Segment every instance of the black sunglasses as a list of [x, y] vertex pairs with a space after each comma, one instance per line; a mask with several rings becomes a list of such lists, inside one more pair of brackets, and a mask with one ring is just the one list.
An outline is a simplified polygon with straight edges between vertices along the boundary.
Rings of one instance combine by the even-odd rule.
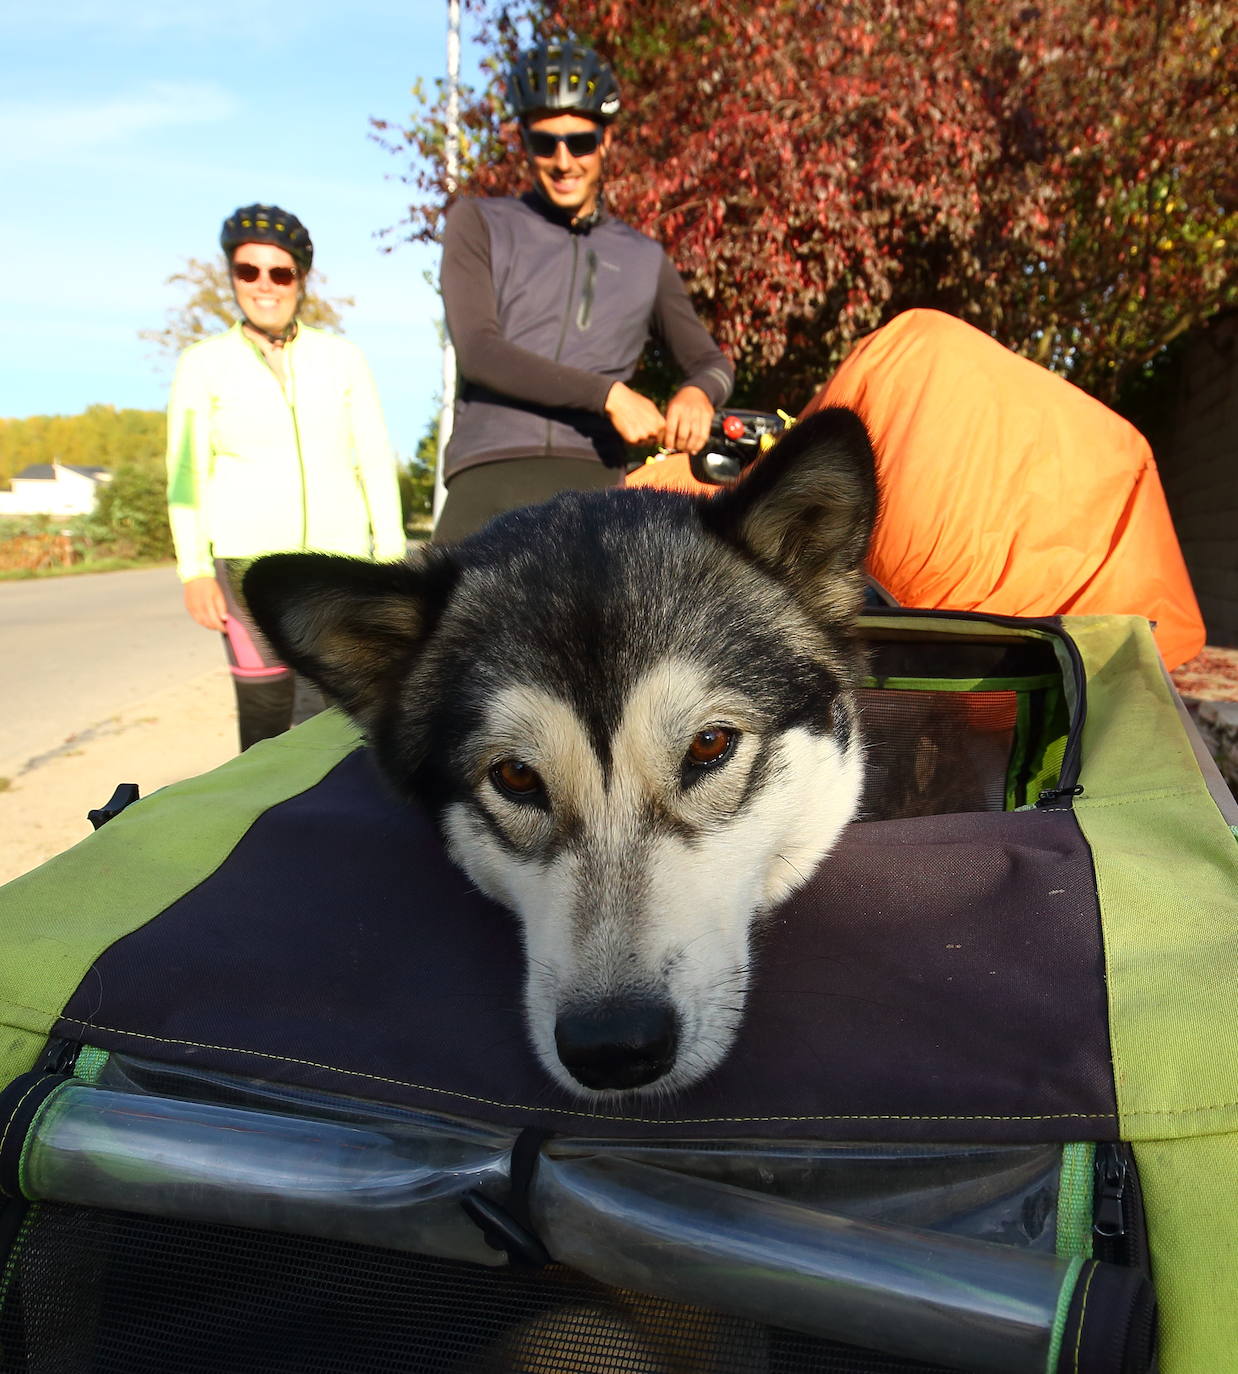
[[554, 134], [543, 131], [524, 130], [524, 139], [527, 150], [534, 157], [548, 159], [555, 157], [559, 144], [565, 144], [570, 155], [575, 158], [581, 158], [596, 152], [603, 139], [603, 131], [595, 129], [565, 134]]
[[232, 275], [245, 283], [252, 283], [258, 280], [264, 270], [273, 284], [282, 287], [290, 286], [298, 279], [299, 273], [295, 267], [277, 266], [265, 270], [252, 263], [232, 263]]

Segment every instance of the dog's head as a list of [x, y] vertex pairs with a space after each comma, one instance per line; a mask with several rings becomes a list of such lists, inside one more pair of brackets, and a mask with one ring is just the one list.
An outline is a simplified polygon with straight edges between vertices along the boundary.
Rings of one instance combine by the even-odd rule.
[[804, 882], [855, 812], [861, 788], [861, 751], [852, 691], [862, 663], [850, 627], [863, 595], [862, 565], [877, 507], [873, 455], [862, 425], [849, 410], [825, 410], [794, 428], [733, 487], [705, 499], [646, 489], [562, 495], [541, 506], [510, 512], [455, 546], [429, 547], [417, 560], [389, 566], [313, 553], [276, 555], [256, 561], [243, 585], [252, 613], [285, 661], [314, 681], [361, 725], [388, 779], [434, 814], [453, 858], [480, 888], [520, 917], [527, 954], [526, 1003], [532, 1043], [549, 1074], [576, 1092], [672, 1091], [695, 1081], [721, 1060], [733, 1041], [746, 998], [752, 918]]

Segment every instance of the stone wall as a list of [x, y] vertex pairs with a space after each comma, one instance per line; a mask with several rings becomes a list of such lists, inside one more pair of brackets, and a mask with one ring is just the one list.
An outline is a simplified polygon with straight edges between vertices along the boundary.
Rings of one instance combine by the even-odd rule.
[[1207, 628], [1209, 645], [1238, 646], [1238, 311], [1230, 311], [1197, 333], [1182, 353], [1164, 408], [1141, 426], [1152, 442], [1166, 495]]
[[1196, 700], [1187, 704], [1204, 744], [1217, 763], [1220, 771], [1231, 791], [1238, 798], [1238, 702], [1226, 701]]
[[40, 535], [16, 536], [0, 541], [0, 571], [38, 571], [54, 566], [69, 566], [78, 559], [71, 538], [68, 534], [44, 534]]

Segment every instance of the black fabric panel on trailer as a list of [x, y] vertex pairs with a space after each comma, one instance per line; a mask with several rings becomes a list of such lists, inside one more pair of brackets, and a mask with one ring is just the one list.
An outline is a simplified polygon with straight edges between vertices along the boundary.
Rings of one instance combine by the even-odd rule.
[[699, 1086], [667, 1102], [649, 1101], [621, 1115], [596, 1114], [546, 1078], [525, 1042], [522, 1006], [523, 958], [515, 919], [480, 896], [446, 858], [428, 818], [392, 797], [365, 751], [356, 751], [314, 788], [264, 814], [214, 874], [153, 921], [107, 949], [70, 1001], [55, 1033], [83, 1043], [494, 1122], [620, 1136], [811, 1136], [819, 1139], [971, 1142], [1114, 1138], [1117, 1118], [1110, 1062], [1099, 917], [1088, 849], [1069, 810], [963, 814], [853, 825], [804, 890], [764, 921], [755, 942], [755, 976], [744, 1026], [729, 1061]]

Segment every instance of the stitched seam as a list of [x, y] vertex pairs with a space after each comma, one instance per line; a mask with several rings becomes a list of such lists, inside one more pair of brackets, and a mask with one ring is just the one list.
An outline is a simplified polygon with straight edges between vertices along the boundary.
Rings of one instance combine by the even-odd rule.
[[14, 1120], [29, 1096], [42, 1087], [44, 1080], [40, 1079], [30, 1085], [22, 1097], [15, 1105], [4, 1125], [3, 1131], [0, 1135], [0, 1155], [2, 1155]]
[[1085, 1281], [1076, 1336], [1074, 1352], [1074, 1368], [1077, 1374], [1080, 1369], [1080, 1355], [1082, 1335], [1085, 1323], [1087, 1303], [1091, 1285], [1097, 1270], [1093, 1264]]
[[989, 1115], [885, 1115], [853, 1114], [822, 1115], [655, 1118], [581, 1111], [557, 1107], [549, 1108], [493, 1099], [388, 1076], [245, 1048], [151, 1035], [61, 1016], [64, 1023], [160, 1044], [184, 1046], [249, 1056], [283, 1064], [314, 1068], [353, 1078], [410, 1088], [491, 1106], [530, 1111], [550, 1111], [557, 1115], [645, 1124], [676, 1125], [770, 1122], [849, 1121], [920, 1121], [929, 1122], [1111, 1120], [1116, 1119], [1113, 1113], [1080, 1113]]
[[[317, 1068], [347, 1076], [372, 1080], [500, 1106], [519, 1107], [524, 1105], [479, 1097], [414, 1082], [246, 1048], [169, 1038], [112, 1027], [65, 1016], [61, 1013], [10, 1002], [8, 1006], [69, 1024], [164, 1044], [176, 1044], [264, 1058], [275, 1062]], [[643, 1118], [626, 1115], [602, 1118], [646, 1124], [690, 1124], [694, 1122], [835, 1120], [980, 1121], [1118, 1120], [1118, 1113], [1075, 1113], [949, 1116], [900, 1116], [830, 1115], [782, 1117], [771, 1116], [702, 1118]], [[1128, 1110], [1123, 1118], [1128, 1123], [1140, 1117], [1181, 1117], [1223, 1111], [1238, 1110], [1238, 1101], [1174, 1108], [1135, 1108]], [[527, 1110], [568, 1112], [557, 1108], [529, 1107]], [[592, 1117], [600, 1114], [581, 1112], [571, 1114]]]
[[1143, 804], [1177, 798], [1189, 800], [1198, 796], [1193, 789], [1176, 787], [1150, 790], [1109, 797], [1085, 793], [1075, 803], [1076, 808], [1082, 807], [1098, 809]]
[[[1171, 1108], [1148, 1108], [1138, 1107], [1128, 1109], [1123, 1116], [1126, 1121], [1145, 1116], [1152, 1117], [1172, 1117], [1196, 1115], [1214, 1112], [1238, 1109], [1238, 1102], [1225, 1102], [1227, 1103], [1209, 1104], [1191, 1107]], [[1229, 1134], [1229, 1131], [1222, 1131], [1217, 1134]]]

